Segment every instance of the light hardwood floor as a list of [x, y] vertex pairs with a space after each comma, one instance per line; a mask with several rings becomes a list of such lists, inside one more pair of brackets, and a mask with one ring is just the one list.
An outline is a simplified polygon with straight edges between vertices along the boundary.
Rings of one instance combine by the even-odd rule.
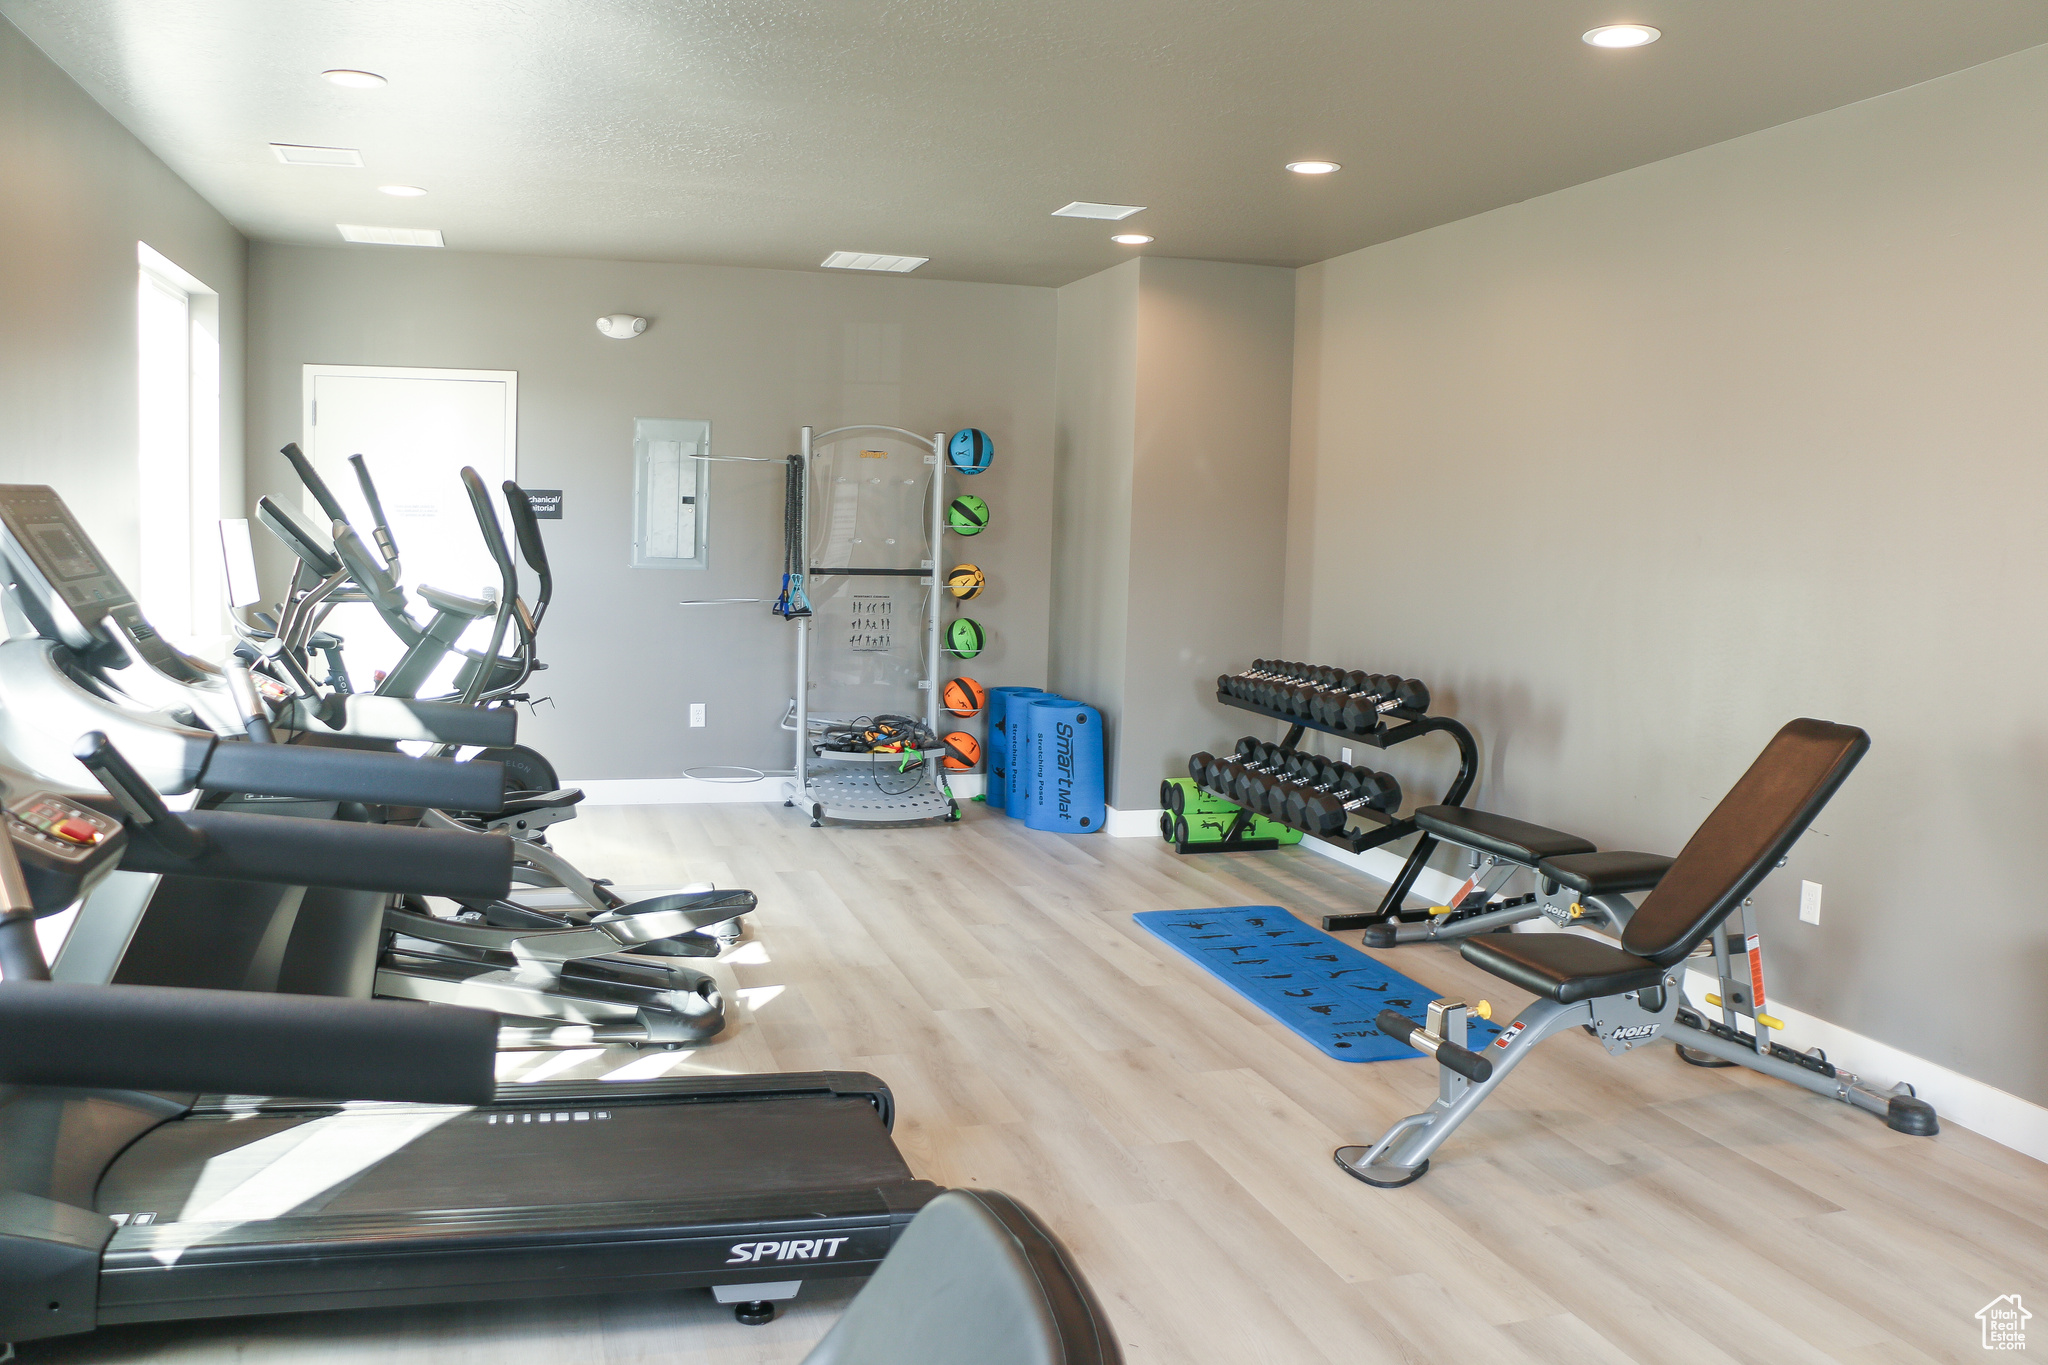
[[[1369, 1138], [1434, 1097], [1434, 1068], [1419, 1060], [1358, 1065], [1327, 1060], [1131, 922], [1135, 910], [1277, 903], [1307, 918], [1354, 905], [1377, 889], [1306, 851], [1179, 858], [1156, 841], [1041, 835], [974, 805], [958, 828], [814, 830], [781, 805], [595, 809], [556, 832], [559, 847], [622, 884], [709, 879], [760, 893], [750, 939], [716, 968], [735, 1004], [725, 1038], [693, 1053], [507, 1057], [507, 1075], [859, 1069], [886, 1079], [899, 1099], [897, 1140], [917, 1174], [943, 1184], [998, 1187], [1031, 1205], [1077, 1253], [1135, 1365], [1436, 1363], [1785, 1365], [1979, 1360], [1977, 1310], [1999, 1294], [2035, 1295], [2048, 1277], [2048, 1168], [1953, 1125], [1932, 1141], [1895, 1135], [1871, 1117], [1748, 1072], [1691, 1069], [1662, 1046], [1617, 1060], [1577, 1033], [1548, 1041], [1450, 1141], [1420, 1184], [1391, 1193], [1361, 1186], [1331, 1164], [1333, 1146]], [[744, 1328], [701, 1293], [319, 1315], [124, 1329], [23, 1348], [27, 1361], [298, 1362], [765, 1365], [799, 1361], [853, 1291], [808, 1295], [769, 1327]], [[1430, 988], [1516, 1010], [1526, 1001], [1443, 946], [1382, 953]]]

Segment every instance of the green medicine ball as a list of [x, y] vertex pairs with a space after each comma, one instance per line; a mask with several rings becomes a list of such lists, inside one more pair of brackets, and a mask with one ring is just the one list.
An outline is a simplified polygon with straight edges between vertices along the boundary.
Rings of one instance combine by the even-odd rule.
[[980, 624], [971, 618], [962, 617], [954, 620], [949, 628], [947, 653], [960, 659], [972, 659], [980, 653], [985, 643], [985, 634]]
[[947, 518], [949, 529], [966, 537], [978, 534], [988, 525], [989, 511], [987, 503], [979, 497], [971, 495], [963, 495], [953, 499], [948, 509]]

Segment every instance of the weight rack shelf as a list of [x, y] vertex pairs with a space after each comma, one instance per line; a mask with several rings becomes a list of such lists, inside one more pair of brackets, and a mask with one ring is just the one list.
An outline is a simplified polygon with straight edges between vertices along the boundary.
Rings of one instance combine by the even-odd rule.
[[[1384, 729], [1361, 731], [1328, 724], [1230, 695], [1219, 688], [1215, 696], [1221, 704], [1283, 722], [1291, 727], [1280, 747], [1294, 750], [1308, 729], [1383, 750], [1430, 733], [1447, 734], [1458, 747], [1460, 766], [1437, 805], [1460, 806], [1478, 777], [1478, 747], [1470, 731], [1456, 719], [1397, 708], [1385, 713], [1399, 723]], [[1327, 932], [1362, 928], [1395, 918], [1439, 842], [1435, 836], [1419, 830], [1410, 819], [1390, 819], [1381, 828], [1336, 836], [1302, 832], [1351, 853], [1358, 853], [1415, 833], [1421, 835], [1377, 908], [1373, 912], [1325, 915], [1321, 925]], [[1254, 851], [1250, 846], [1277, 847], [1276, 840], [1240, 840], [1234, 848], [1228, 840], [1179, 851]], [[1225, 793], [1214, 794], [1235, 801]]]
[[[1314, 831], [1276, 816], [1264, 814], [1263, 818], [1349, 853], [1356, 854], [1401, 838], [1418, 830], [1412, 820], [1395, 818], [1371, 809], [1363, 809], [1351, 814], [1378, 828], [1328, 833]], [[1223, 839], [1212, 843], [1189, 844], [1175, 841], [1175, 850], [1180, 853], [1270, 851], [1280, 846], [1276, 839], [1238, 837], [1234, 832], [1251, 824], [1256, 813], [1239, 804], [1239, 809]], [[1237, 799], [1228, 793], [1198, 784], [1201, 790], [1237, 805]]]

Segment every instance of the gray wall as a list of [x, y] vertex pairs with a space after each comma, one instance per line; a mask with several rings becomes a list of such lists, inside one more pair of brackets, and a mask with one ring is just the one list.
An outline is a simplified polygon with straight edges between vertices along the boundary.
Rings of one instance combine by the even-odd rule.
[[[634, 417], [709, 418], [714, 454], [782, 456], [796, 449], [799, 428], [871, 422], [930, 432], [979, 425], [995, 440], [993, 469], [959, 486], [989, 500], [992, 526], [970, 543], [951, 536], [940, 554], [981, 563], [992, 582], [972, 610], [992, 634], [988, 650], [956, 669], [990, 685], [1043, 685], [1052, 504], [1051, 409], [1055, 303], [1053, 290], [868, 276], [499, 256], [374, 247], [328, 249], [257, 244], [251, 252], [250, 495], [293, 491], [277, 447], [299, 437], [302, 363], [516, 369], [520, 391], [518, 476], [524, 484], [565, 490], [565, 519], [545, 524], [558, 590], [540, 645], [549, 669], [535, 683], [556, 702], [523, 722], [522, 737], [547, 752], [566, 778], [670, 777], [704, 763], [788, 768], [790, 739], [777, 727], [792, 689], [793, 630], [762, 606], [678, 607], [680, 598], [777, 595], [782, 564], [783, 469], [774, 465], [712, 465], [709, 568], [703, 572], [629, 568]], [[593, 320], [617, 311], [650, 317], [649, 331], [629, 343], [603, 339]], [[709, 725], [688, 729], [688, 703], [706, 702]]]
[[[2048, 816], [2048, 632], [2041, 629], [2048, 495], [2048, 252], [2048, 50], [2036, 49], [1974, 70], [1330, 261], [1300, 272], [1294, 538], [1292, 651], [1317, 660], [1423, 677], [1482, 737], [1481, 804], [1618, 846], [1674, 851], [1782, 722], [1802, 714], [1856, 723], [1873, 734], [1872, 754], [1759, 897], [1777, 996], [1798, 1007], [2041, 1103], [2048, 1097], [2048, 919], [2028, 864]], [[1796, 922], [1800, 879], [1826, 885], [1821, 925]], [[1440, 783], [1440, 763], [1396, 751], [1402, 774]]]
[[1278, 645], [1284, 575], [1294, 272], [1279, 268], [1147, 257], [1060, 290], [1059, 515], [1056, 530], [1052, 688], [1103, 709], [1107, 736], [1109, 803], [1123, 809], [1154, 809], [1160, 777], [1184, 774], [1188, 753], [1226, 743], [1244, 730], [1244, 717], [1214, 702], [1214, 676]]
[[1129, 609], [1132, 488], [1136, 428], [1139, 259], [1059, 288], [1057, 329], [1056, 508], [1053, 534], [1048, 689], [1098, 707], [1102, 711], [1107, 761], [1113, 757], [1120, 732]]
[[138, 547], [136, 298], [138, 241], [146, 242], [220, 293], [224, 510], [241, 504], [244, 240], [233, 227], [172, 173], [4, 19], [0, 21], [0, 299], [0, 482], [48, 483], [62, 494], [125, 578], [135, 581]]

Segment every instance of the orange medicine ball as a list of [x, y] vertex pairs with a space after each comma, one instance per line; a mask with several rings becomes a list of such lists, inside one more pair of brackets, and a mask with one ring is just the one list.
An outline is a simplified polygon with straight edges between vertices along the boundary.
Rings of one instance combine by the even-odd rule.
[[952, 732], [942, 737], [947, 751], [942, 763], [946, 769], [960, 771], [973, 769], [979, 764], [981, 757], [980, 745], [973, 735], [963, 732]]
[[947, 681], [942, 688], [941, 698], [943, 707], [953, 716], [965, 718], [979, 714], [986, 704], [987, 698], [986, 690], [975, 680], [967, 676]]

